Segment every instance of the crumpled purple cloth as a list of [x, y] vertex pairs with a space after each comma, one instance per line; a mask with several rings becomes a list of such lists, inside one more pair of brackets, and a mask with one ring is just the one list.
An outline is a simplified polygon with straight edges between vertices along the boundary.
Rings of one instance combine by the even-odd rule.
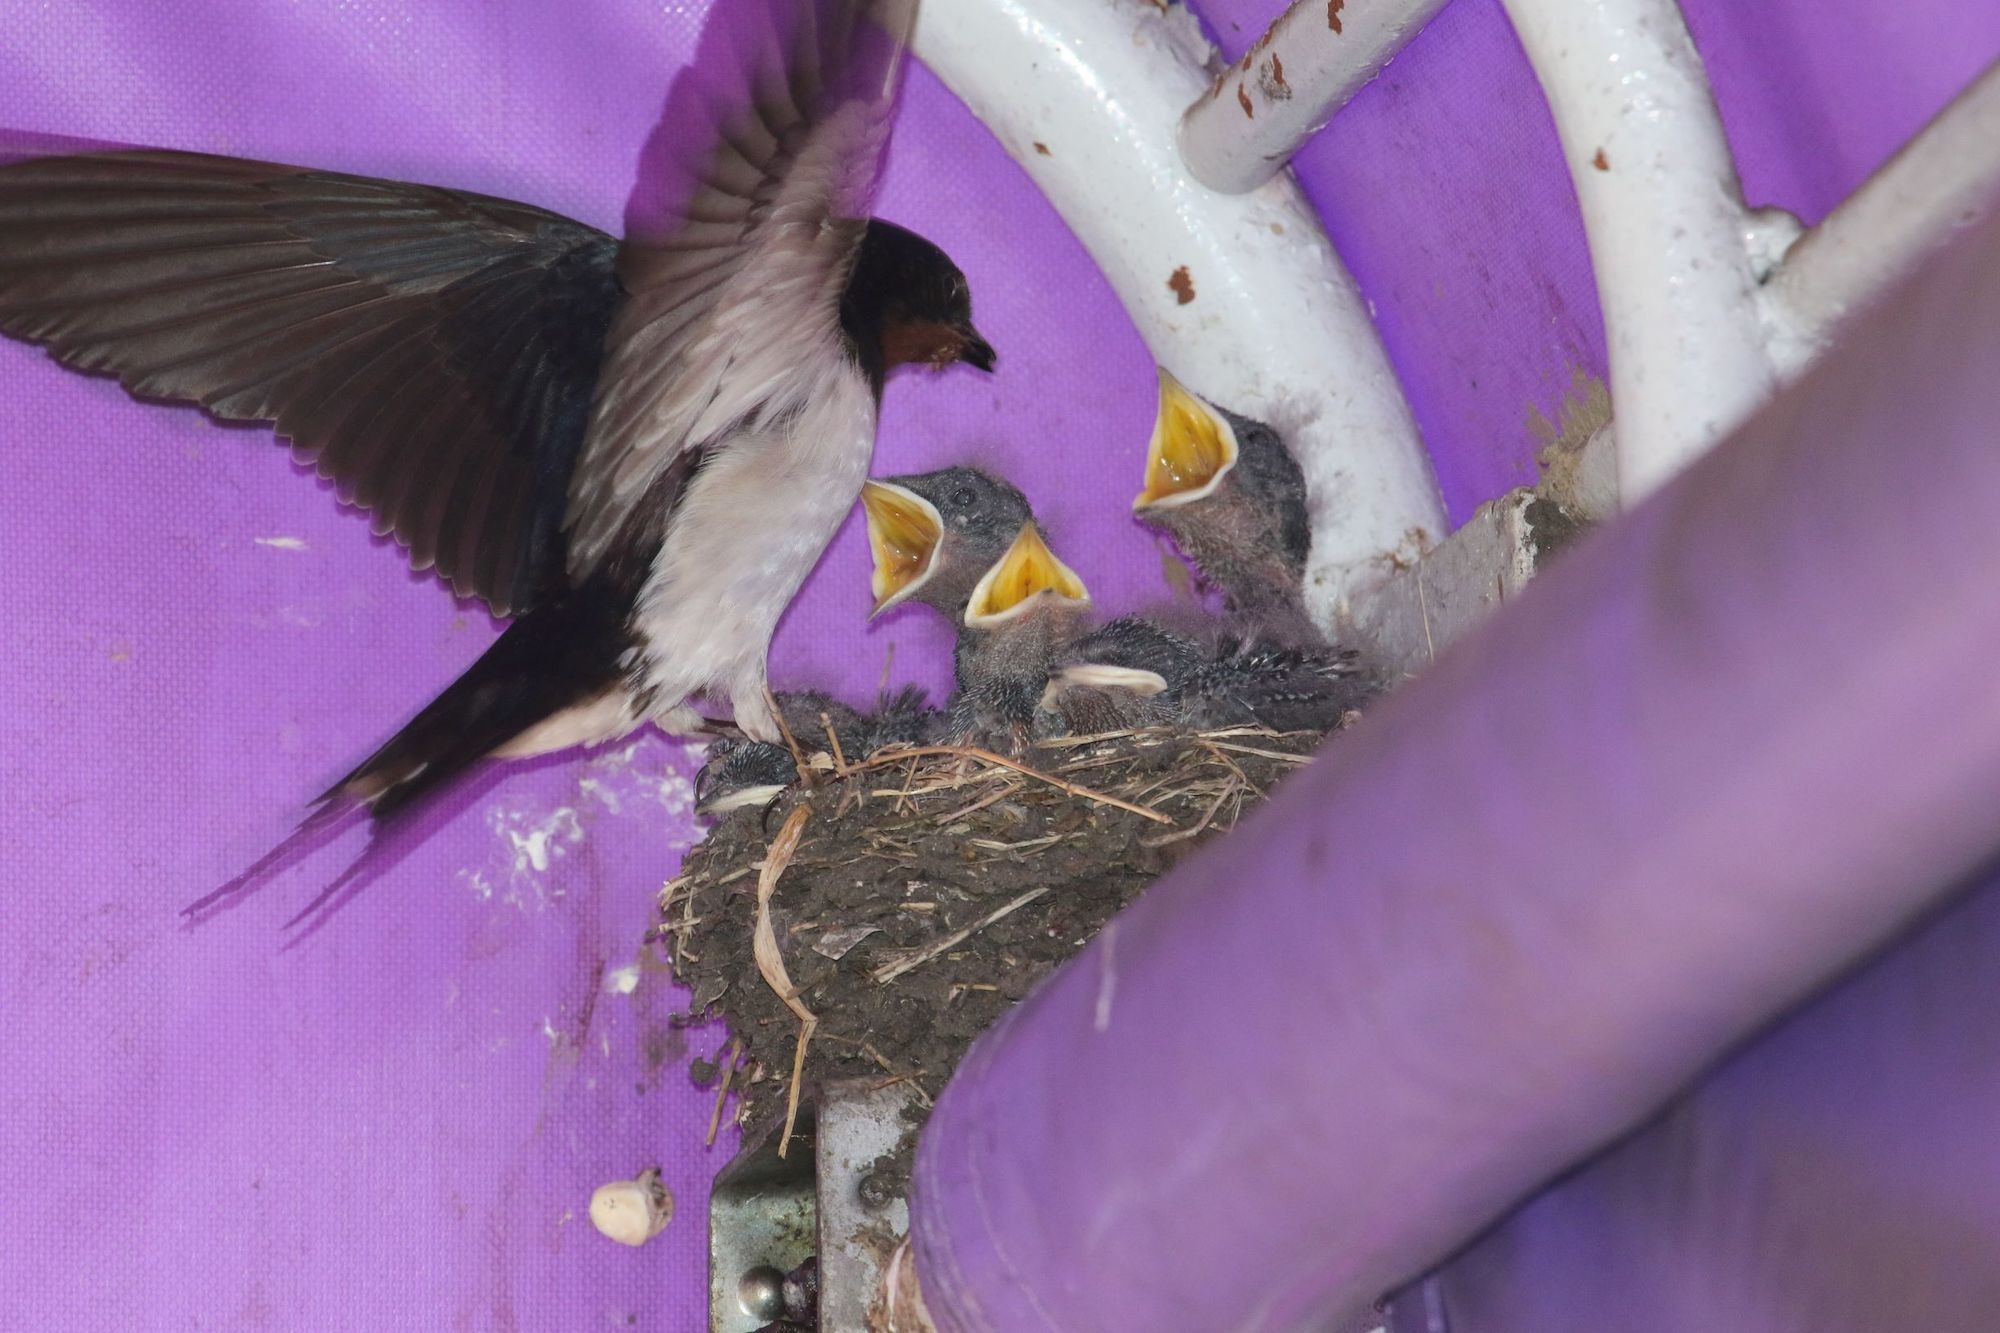
[[[516, 771], [438, 811], [411, 854], [306, 946], [281, 954], [277, 927], [333, 870], [319, 861], [198, 932], [181, 933], [176, 910], [271, 847], [299, 809], [476, 655], [494, 627], [405, 565], [256, 431], [222, 429], [53, 368], [34, 350], [0, 343], [0, 794], [0, 890], [10, 935], [0, 954], [0, 1200], [0, 1326], [548, 1329], [700, 1326], [705, 1180], [729, 1148], [699, 1149], [710, 1105], [682, 1069], [717, 1038], [668, 1021], [686, 1000], [638, 959], [654, 892], [690, 838], [687, 748], [653, 737]], [[645, 137], [709, 7], [701, 0], [554, 5], [528, 0], [87, 0], [56, 4], [0, 4], [0, 130], [256, 156], [489, 190], [616, 226]], [[1456, 514], [1531, 474], [1535, 415], [1557, 420], [1576, 373], [1604, 369], [1587, 262], [1547, 115], [1492, 0], [1458, 0], [1304, 156], [1301, 174], [1376, 305]], [[1000, 375], [900, 378], [887, 396], [879, 471], [983, 459], [1026, 484], [1065, 556], [1113, 612], [1165, 595], [1154, 548], [1126, 516], [1152, 412], [1151, 361], [1086, 255], [988, 134], [922, 69], [913, 70], [880, 210], [942, 241], [968, 270]], [[1755, 194], [1817, 216], [1971, 74], [2000, 18], [1977, 0], [1884, 12], [1851, 0], [1744, 7], [1690, 2]], [[894, 681], [944, 682], [947, 636], [913, 611], [867, 629], [864, 542], [850, 525], [780, 633], [773, 679], [869, 696], [895, 643]], [[582, 1209], [592, 1186], [655, 1161], [665, 1166], [682, 1212], [652, 1246], [625, 1252], [590, 1234]], [[1271, 14], [1272, 0], [1217, 0], [1204, 7], [1224, 48], [1240, 52]]]

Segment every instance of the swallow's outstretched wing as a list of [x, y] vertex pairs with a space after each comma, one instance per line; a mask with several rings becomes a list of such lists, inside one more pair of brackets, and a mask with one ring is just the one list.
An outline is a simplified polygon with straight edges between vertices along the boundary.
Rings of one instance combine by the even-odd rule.
[[213, 156], [144, 151], [35, 159], [0, 168], [0, 332], [44, 344], [67, 365], [116, 376], [137, 396], [197, 403], [224, 420], [265, 421], [407, 548], [416, 569], [434, 568], [461, 595], [482, 597], [498, 615], [529, 609], [561, 585], [565, 498], [619, 293], [613, 237], [539, 208], [453, 190]]
[[[624, 253], [608, 234], [539, 208], [455, 190], [213, 156], [145, 151], [41, 158], [0, 167], [0, 332], [45, 345], [69, 366], [114, 375], [136, 396], [195, 403], [224, 420], [265, 421], [409, 550], [411, 561], [505, 616], [546, 603], [596, 566], [642, 496], [677, 474], [676, 456], [728, 430], [797, 366], [800, 348], [829, 332], [877, 170], [915, 0], [763, 0], [727, 10], [754, 33], [710, 82], [741, 85], [707, 105], [710, 124], [676, 118], [658, 133], [696, 164], [692, 189], [648, 220], [647, 234]], [[592, 484], [572, 486], [595, 399], [604, 422], [589, 432]], [[621, 268], [634, 290], [622, 313]]]
[[709, 98], [718, 132], [711, 149], [674, 161], [685, 137], [664, 120], [648, 153], [665, 183], [641, 180], [664, 197], [636, 202], [619, 271], [628, 295], [607, 338], [605, 366], [569, 512], [571, 577], [579, 581], [601, 562], [640, 505], [684, 453], [706, 449], [733, 433], [781, 422], [820, 389], [808, 368], [839, 368], [839, 304], [865, 231], [900, 79], [916, 0], [810, 0], [741, 8], [754, 30], [739, 40], [739, 87], [716, 89]]

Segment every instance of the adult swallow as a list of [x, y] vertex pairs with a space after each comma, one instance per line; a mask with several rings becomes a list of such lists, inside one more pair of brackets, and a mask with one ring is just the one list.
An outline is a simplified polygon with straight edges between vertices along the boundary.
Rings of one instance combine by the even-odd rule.
[[765, 657], [774, 625], [851, 505], [865, 476], [885, 377], [902, 363], [993, 365], [994, 352], [974, 328], [965, 277], [935, 244], [867, 213], [887, 138], [914, 6], [910, 0], [756, 0], [761, 36], [739, 56], [741, 96], [704, 124], [661, 126], [694, 165], [687, 199], [656, 229], [625, 241], [538, 207], [455, 190], [220, 157], [147, 151], [46, 158], [0, 168], [0, 332], [41, 344], [68, 366], [116, 376], [135, 396], [199, 404], [218, 419], [264, 422], [406, 548], [412, 562], [513, 623], [466, 673], [321, 798], [320, 813], [354, 802], [381, 821], [477, 762], [610, 740], [649, 720], [675, 732], [695, 725], [691, 696], [720, 695], [749, 736], [775, 741], [776, 720], [765, 702]]
[[1280, 438], [1269, 426], [1223, 409], [1190, 392], [1161, 367], [1158, 410], [1146, 457], [1143, 489], [1134, 501], [1134, 512], [1143, 521], [1168, 533], [1206, 580], [1218, 588], [1233, 613], [1286, 622], [1317, 638], [1304, 607], [1303, 583], [1311, 540], [1303, 471]]

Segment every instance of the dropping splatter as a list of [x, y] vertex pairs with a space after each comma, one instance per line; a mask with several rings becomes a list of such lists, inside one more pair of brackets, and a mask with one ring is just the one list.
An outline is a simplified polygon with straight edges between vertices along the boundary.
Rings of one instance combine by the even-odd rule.
[[1195, 300], [1195, 292], [1189, 268], [1184, 265], [1176, 269], [1167, 281], [1167, 285], [1176, 295], [1178, 304], [1185, 305]]
[[1237, 89], [1237, 96], [1240, 105], [1247, 117], [1254, 119], [1254, 106], [1245, 87], [1239, 82]]
[[1592, 164], [1598, 171], [1609, 171], [1609, 164], [1607, 154], [1603, 148], [1599, 148], [1592, 160]]
[[1344, 30], [1340, 15], [1344, 7], [1344, 0], [1328, 0], [1327, 11], [1327, 20], [1330, 30], [1338, 34]]

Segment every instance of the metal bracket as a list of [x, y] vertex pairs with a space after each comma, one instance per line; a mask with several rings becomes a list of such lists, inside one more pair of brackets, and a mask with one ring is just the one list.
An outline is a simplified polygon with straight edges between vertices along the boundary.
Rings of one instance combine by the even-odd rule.
[[888, 1182], [872, 1171], [877, 1160], [897, 1152], [918, 1130], [907, 1114], [917, 1099], [909, 1084], [856, 1080], [827, 1085], [814, 1105], [804, 1105], [786, 1156], [780, 1158], [775, 1132], [745, 1146], [716, 1179], [710, 1203], [710, 1333], [753, 1333], [784, 1316], [776, 1283], [810, 1259], [818, 1258], [817, 1326], [826, 1333], [850, 1333], [864, 1327], [889, 1254], [908, 1233], [909, 1214], [901, 1182]]

